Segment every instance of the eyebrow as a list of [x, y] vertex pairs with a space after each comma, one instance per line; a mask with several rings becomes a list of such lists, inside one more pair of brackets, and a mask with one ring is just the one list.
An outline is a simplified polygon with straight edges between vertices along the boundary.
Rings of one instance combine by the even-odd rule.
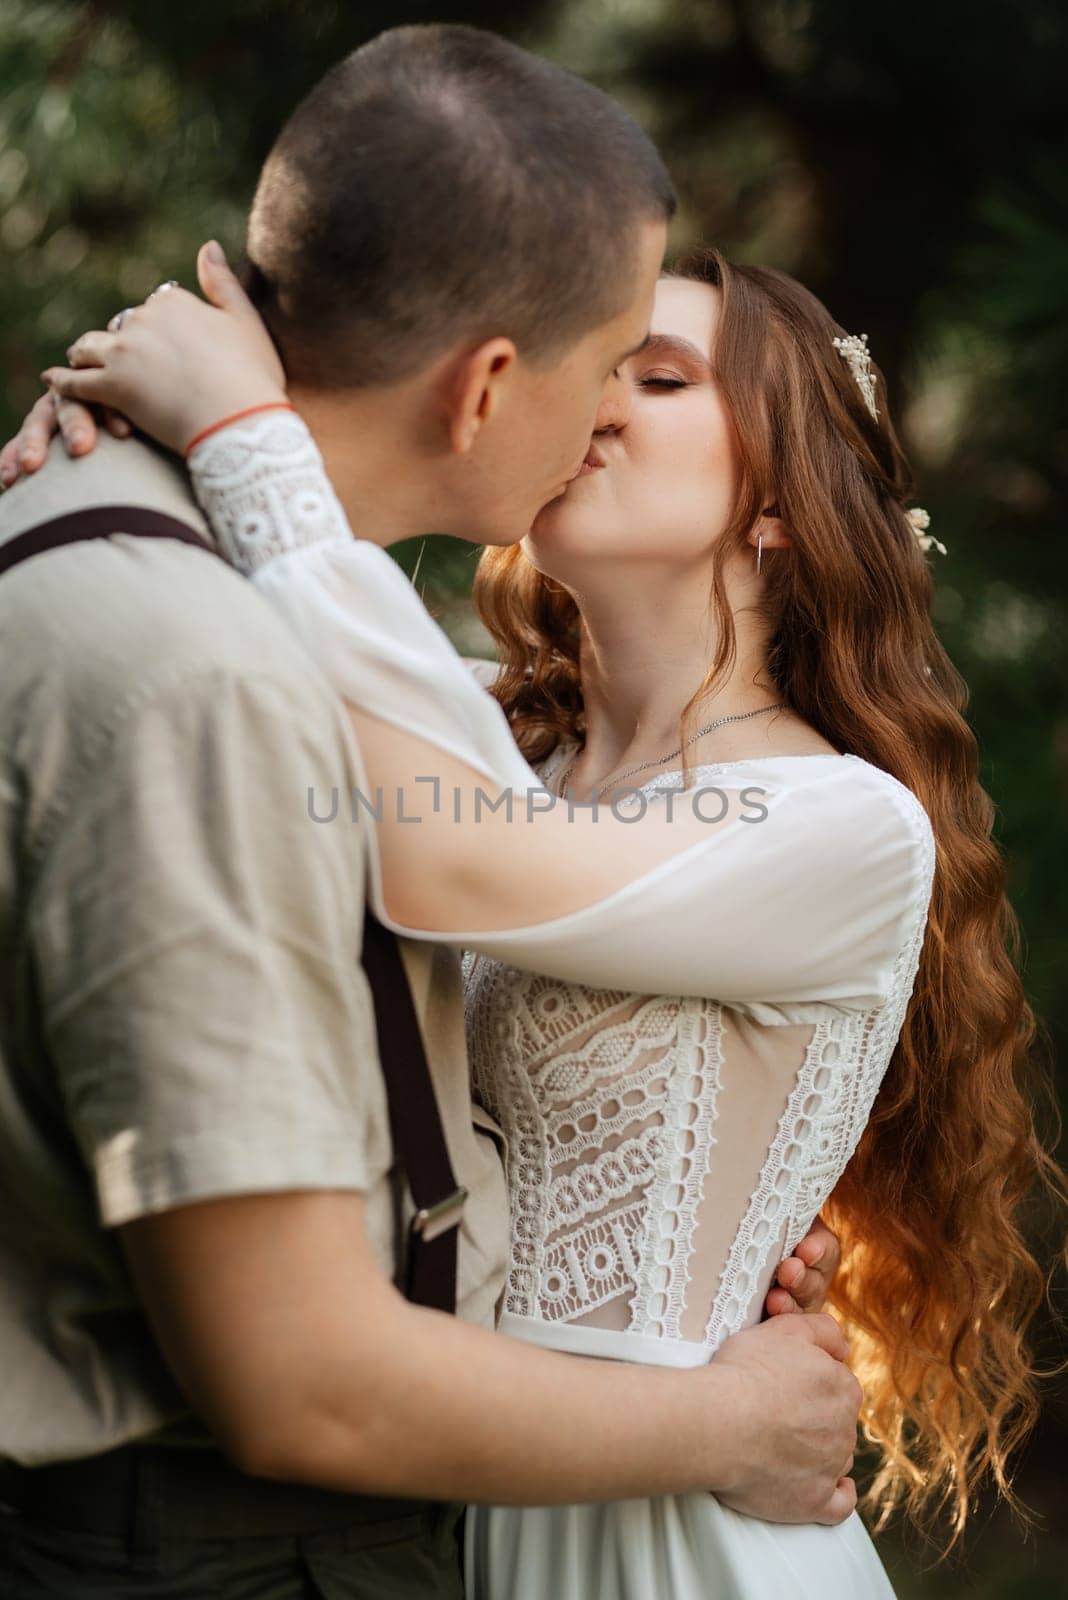
[[650, 354], [668, 357], [674, 356], [692, 362], [705, 372], [711, 373], [711, 364], [706, 354], [690, 341], [679, 336], [651, 333], [640, 348], [632, 354]]

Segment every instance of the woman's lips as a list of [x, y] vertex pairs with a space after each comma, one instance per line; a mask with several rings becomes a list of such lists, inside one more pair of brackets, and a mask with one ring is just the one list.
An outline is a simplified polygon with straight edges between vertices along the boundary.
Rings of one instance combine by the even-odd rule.
[[585, 459], [570, 482], [603, 468], [606, 464], [597, 451], [592, 446]]

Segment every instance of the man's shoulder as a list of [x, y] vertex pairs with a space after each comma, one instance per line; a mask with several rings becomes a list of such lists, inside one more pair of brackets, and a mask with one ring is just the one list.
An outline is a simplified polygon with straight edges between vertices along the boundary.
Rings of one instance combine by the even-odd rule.
[[146, 507], [181, 519], [210, 540], [207, 524], [195, 500], [183, 462], [153, 443], [137, 438], [119, 441], [102, 431], [94, 450], [89, 455], [70, 460], [58, 438], [53, 439], [46, 462], [35, 474], [20, 479], [0, 497], [0, 544], [39, 524], [68, 513], [106, 505]]
[[[0, 576], [0, 628], [13, 674], [7, 675], [2, 700], [22, 699], [47, 679], [52, 709], [91, 720], [134, 690], [145, 694], [153, 684], [188, 680], [190, 692], [210, 694], [212, 680], [227, 677], [273, 679], [304, 714], [317, 705], [325, 716], [338, 716], [339, 706], [323, 675], [280, 618], [254, 587], [213, 553], [174, 540], [126, 533], [119, 526], [112, 537], [86, 540], [32, 557]], [[142, 506], [174, 516], [211, 540], [180, 463], [138, 442], [100, 439], [101, 464], [110, 459], [114, 473], [92, 467], [92, 459], [70, 462], [53, 452], [43, 472], [0, 497], [0, 545], [30, 527], [72, 511], [105, 504]]]

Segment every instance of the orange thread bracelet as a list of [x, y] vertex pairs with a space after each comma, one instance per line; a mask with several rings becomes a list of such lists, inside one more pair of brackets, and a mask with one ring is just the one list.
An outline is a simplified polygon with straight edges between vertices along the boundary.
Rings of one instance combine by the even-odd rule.
[[184, 455], [187, 460], [195, 447], [210, 436], [233, 423], [252, 415], [276, 409], [284, 409], [295, 413], [298, 408], [287, 402], [272, 402], [247, 408], [222, 419], [198, 433], [185, 448]]

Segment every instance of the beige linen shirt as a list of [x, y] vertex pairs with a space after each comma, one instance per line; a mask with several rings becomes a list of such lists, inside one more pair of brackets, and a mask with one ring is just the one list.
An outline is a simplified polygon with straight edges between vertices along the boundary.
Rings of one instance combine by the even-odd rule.
[[[179, 1445], [209, 1439], [165, 1367], [133, 1289], [115, 1228], [139, 1216], [207, 1198], [258, 1192], [339, 1188], [364, 1192], [372, 1241], [383, 1268], [393, 1275], [395, 1239], [388, 1116], [368, 986], [360, 965], [366, 837], [343, 800], [334, 823], [314, 822], [308, 800], [357, 785], [351, 730], [338, 699], [271, 607], [223, 562], [181, 543], [117, 534], [33, 557], [0, 578], [0, 1455], [28, 1465], [90, 1454], [148, 1435]], [[506, 1272], [508, 1220], [499, 1129], [470, 1101], [458, 959], [449, 948], [402, 943], [457, 1179], [470, 1191], [459, 1247], [459, 1314], [491, 1326]], [[103, 436], [90, 459], [70, 463], [56, 444], [43, 471], [0, 497], [0, 544], [41, 521], [86, 506], [124, 503], [169, 512], [211, 537], [178, 464], [148, 445]]]

